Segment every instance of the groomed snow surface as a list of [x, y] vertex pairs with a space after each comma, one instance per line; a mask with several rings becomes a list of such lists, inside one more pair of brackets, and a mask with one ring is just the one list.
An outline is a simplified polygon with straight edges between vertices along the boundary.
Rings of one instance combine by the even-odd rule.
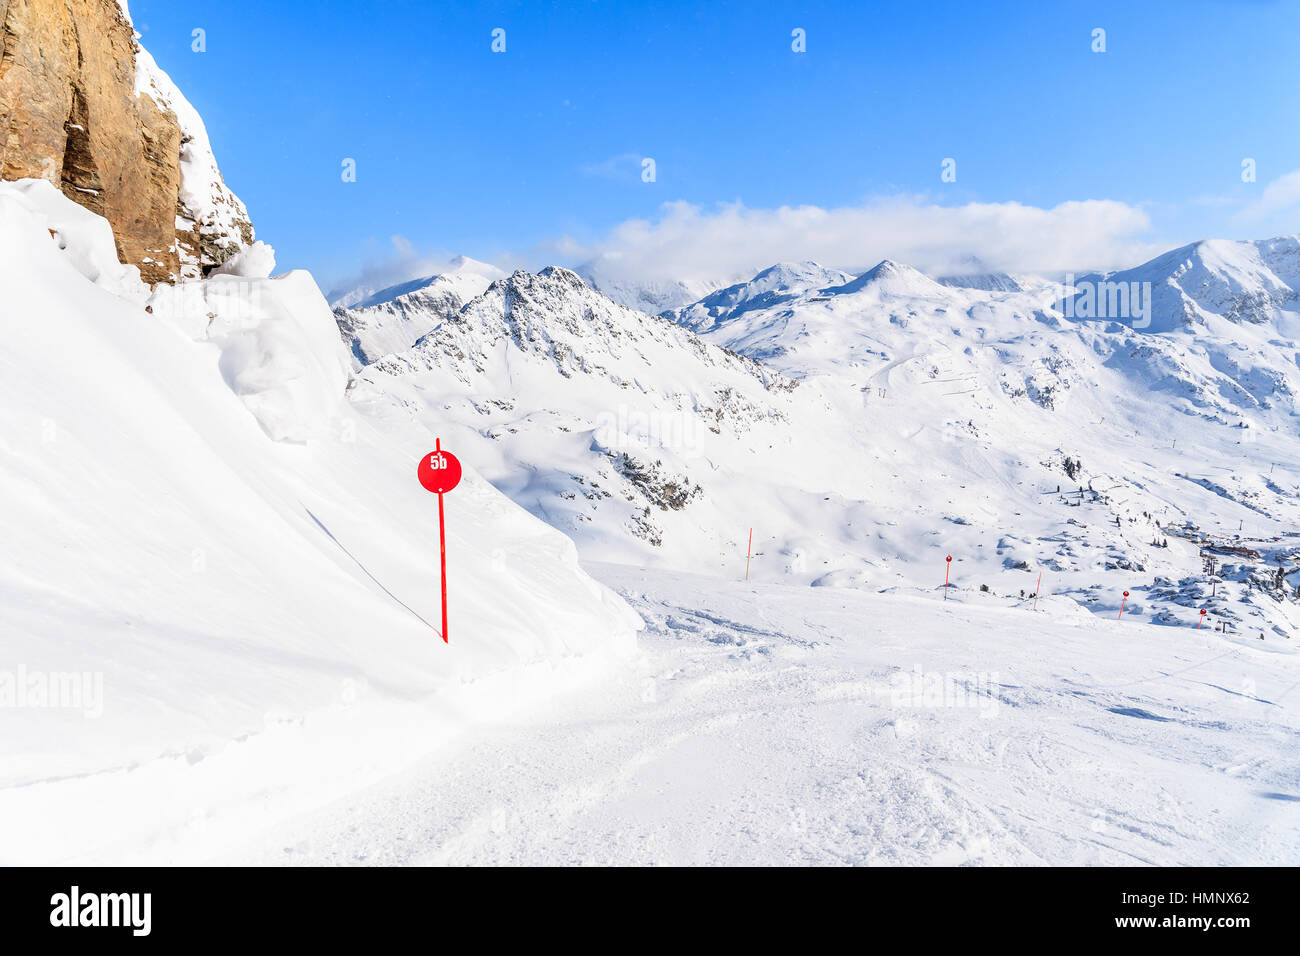
[[221, 862], [365, 865], [428, 864], [746, 864], [990, 865], [1291, 864], [1297, 861], [1297, 670], [1294, 659], [1236, 646], [1208, 633], [1097, 620], [1061, 598], [1018, 610], [979, 605], [976, 593], [950, 600], [768, 585], [606, 565], [592, 570], [626, 597], [648, 623], [635, 664], [595, 691], [555, 700], [543, 711], [478, 730], [459, 745], [375, 788], [217, 854]]

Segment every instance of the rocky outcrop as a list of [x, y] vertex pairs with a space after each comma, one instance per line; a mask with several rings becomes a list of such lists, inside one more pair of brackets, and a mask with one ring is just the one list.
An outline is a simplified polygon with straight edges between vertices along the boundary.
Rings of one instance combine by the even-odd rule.
[[46, 178], [77, 203], [105, 217], [113, 227], [120, 261], [138, 266], [145, 281], [156, 283], [207, 274], [254, 239], [245, 207], [221, 182], [200, 118], [139, 44], [120, 0], [0, 0], [0, 179]]

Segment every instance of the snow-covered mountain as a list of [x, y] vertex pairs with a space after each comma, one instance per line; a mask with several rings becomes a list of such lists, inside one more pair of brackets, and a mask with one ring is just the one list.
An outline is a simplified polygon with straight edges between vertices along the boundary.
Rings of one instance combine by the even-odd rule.
[[413, 280], [380, 290], [356, 290], [335, 301], [335, 312], [340, 332], [353, 357], [355, 366], [359, 369], [385, 355], [408, 348], [445, 318], [455, 314], [464, 304], [483, 292], [496, 279], [504, 278], [504, 273], [496, 267], [461, 256], [452, 260], [450, 269], [440, 274]]
[[1289, 339], [1295, 339], [1300, 332], [1294, 321], [1300, 310], [1300, 235], [1250, 242], [1211, 239], [1181, 247], [1134, 268], [1107, 274], [1087, 274], [1075, 280], [1087, 291], [1101, 289], [1091, 306], [1078, 294], [1062, 305], [1075, 316], [1104, 318], [1117, 289], [1131, 294], [1150, 285], [1153, 322], [1149, 331], [1164, 332], [1199, 327], [1216, 334], [1236, 335], [1221, 322], [1269, 325]]
[[352, 287], [330, 293], [329, 302], [333, 309], [362, 309], [391, 301], [403, 295], [441, 281], [449, 283], [462, 282], [468, 286], [475, 277], [487, 279], [478, 292], [493, 280], [504, 277], [505, 273], [495, 266], [462, 255], [453, 257], [448, 263], [448, 267], [436, 274], [416, 278], [388, 286], [378, 287], [367, 285]]
[[611, 271], [598, 261], [578, 266], [573, 270], [592, 288], [602, 293], [616, 304], [652, 315], [660, 315], [686, 306], [731, 283], [734, 279], [647, 280], [627, 278]]
[[[989, 289], [944, 284], [904, 264], [886, 261], [856, 277], [808, 264], [776, 266], [670, 315], [674, 322], [625, 310], [560, 268], [498, 282], [456, 314], [427, 318], [430, 331], [416, 346], [370, 365], [353, 386], [353, 399], [372, 414], [457, 429], [458, 441], [482, 459], [487, 477], [527, 508], [573, 537], [587, 558], [673, 566], [698, 573], [736, 572], [750, 526], [756, 527], [755, 578], [902, 590], [933, 587], [949, 552], [964, 587], [982, 585], [1011, 603], [1042, 585], [1103, 613], [1116, 613], [1125, 588], [1141, 595], [1125, 612], [1172, 624], [1203, 605], [1238, 629], [1251, 621], [1278, 640], [1300, 615], [1269, 582], [1279, 557], [1289, 570], [1300, 549], [1288, 536], [1300, 510], [1300, 459], [1292, 448], [1300, 380], [1285, 284], [1289, 241], [1234, 245], [1217, 253], [1231, 298], [1198, 291], [1216, 334], [1180, 332], [1155, 296], [1156, 323], [1066, 316], [1061, 285], [1030, 277]], [[1199, 554], [1203, 548], [1240, 549], [1226, 585], [1207, 585]], [[1186, 282], [1182, 251], [1133, 270], [1150, 281]], [[1278, 308], [1263, 328], [1239, 321], [1242, 301], [1260, 301], [1261, 289]], [[755, 361], [741, 367], [723, 359], [730, 352]]]
[[1019, 292], [1028, 291], [1030, 284], [1025, 278], [995, 271], [994, 273], [977, 273], [942, 276], [936, 280], [941, 284], [961, 288], [967, 288], [990, 292]]
[[[674, 319], [707, 334], [710, 340], [755, 358], [776, 363], [802, 375], [812, 369], [815, 355], [824, 357], [826, 363], [839, 366], [874, 348], [867, 330], [886, 313], [892, 321], [906, 321], [906, 316], [893, 314], [890, 310], [911, 311], [911, 304], [918, 301], [947, 302], [949, 294], [939, 283], [912, 267], [886, 260], [858, 277], [808, 264], [796, 269], [778, 266], [759, 274], [751, 285], [736, 286], [677, 313]], [[781, 363], [780, 357], [795, 352], [801, 356], [797, 363]]]
[[[552, 525], [578, 533], [609, 557], [633, 551], [650, 558], [670, 537], [678, 548], [716, 553], [721, 544], [716, 520], [700, 528], [698, 511], [725, 504], [722, 475], [737, 436], [746, 435], [765, 448], [789, 426], [794, 382], [750, 359], [730, 353], [667, 321], [615, 305], [568, 270], [552, 266], [535, 275], [521, 271], [496, 283], [454, 315], [445, 317], [411, 349], [375, 361], [359, 375], [351, 390], [353, 402], [375, 417], [449, 428], [495, 484]], [[712, 476], [712, 492], [701, 486], [706, 474]]]
[[697, 332], [707, 332], [738, 317], [746, 312], [770, 308], [815, 291], [841, 285], [853, 278], [850, 274], [822, 267], [813, 261], [799, 263], [780, 263], [758, 273], [753, 279], [725, 287], [667, 315], [675, 321]]

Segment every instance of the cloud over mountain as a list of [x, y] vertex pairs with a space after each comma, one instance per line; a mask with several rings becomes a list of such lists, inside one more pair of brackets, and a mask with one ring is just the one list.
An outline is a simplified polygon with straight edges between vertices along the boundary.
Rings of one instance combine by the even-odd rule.
[[1046, 209], [1012, 202], [944, 206], [928, 198], [901, 196], [830, 209], [812, 205], [752, 208], [738, 201], [709, 208], [682, 201], [666, 203], [658, 220], [627, 219], [593, 242], [564, 238], [549, 245], [550, 259], [595, 263], [603, 275], [646, 281], [701, 278], [750, 272], [776, 261], [811, 259], [837, 268], [860, 269], [886, 258], [902, 260], [939, 274], [961, 273], [974, 253], [990, 268], [1016, 272], [1053, 272], [1084, 268], [1106, 269], [1133, 264], [1166, 247], [1147, 238], [1151, 220], [1143, 209], [1113, 200], [1070, 201]]

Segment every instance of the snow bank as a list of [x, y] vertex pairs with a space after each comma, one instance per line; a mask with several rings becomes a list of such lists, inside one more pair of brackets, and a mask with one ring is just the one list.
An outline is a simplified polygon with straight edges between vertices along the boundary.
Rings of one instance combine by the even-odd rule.
[[155, 314], [174, 324], [195, 340], [208, 342], [220, 349], [219, 368], [230, 389], [239, 396], [269, 437], [277, 441], [297, 441], [328, 437], [339, 422], [349, 375], [346, 352], [341, 347], [334, 322], [324, 299], [308, 273], [298, 271], [273, 279], [249, 279], [222, 275], [206, 281], [189, 281], [173, 287], [160, 286], [148, 303]]
[[273, 248], [265, 242], [256, 241], [252, 245], [245, 247], [212, 272], [212, 275], [225, 275], [252, 278], [267, 278], [274, 272], [276, 259]]
[[440, 617], [436, 505], [415, 481], [415, 464], [435, 437], [419, 429], [378, 429], [341, 400], [347, 361], [321, 294], [302, 272], [272, 280], [226, 277], [177, 287], [174, 300], [153, 309], [111, 293], [102, 222], [33, 185], [0, 183], [0, 523], [7, 537], [0, 585], [0, 862], [125, 858], [162, 846], [194, 846], [248, 824], [249, 805], [268, 818], [305, 809], [452, 741], [467, 723], [494, 718], [616, 665], [632, 650], [639, 621], [623, 602], [579, 570], [573, 543], [515, 506], [479, 477], [468, 454], [465, 482], [447, 499], [451, 644], [445, 646], [432, 623]]
[[148, 287], [141, 281], [139, 268], [119, 262], [112, 230], [107, 220], [70, 201], [51, 183], [43, 179], [26, 179], [2, 184], [8, 199], [45, 223], [45, 228], [68, 263], [84, 277], [109, 293], [135, 301], [142, 301], [149, 293]]

